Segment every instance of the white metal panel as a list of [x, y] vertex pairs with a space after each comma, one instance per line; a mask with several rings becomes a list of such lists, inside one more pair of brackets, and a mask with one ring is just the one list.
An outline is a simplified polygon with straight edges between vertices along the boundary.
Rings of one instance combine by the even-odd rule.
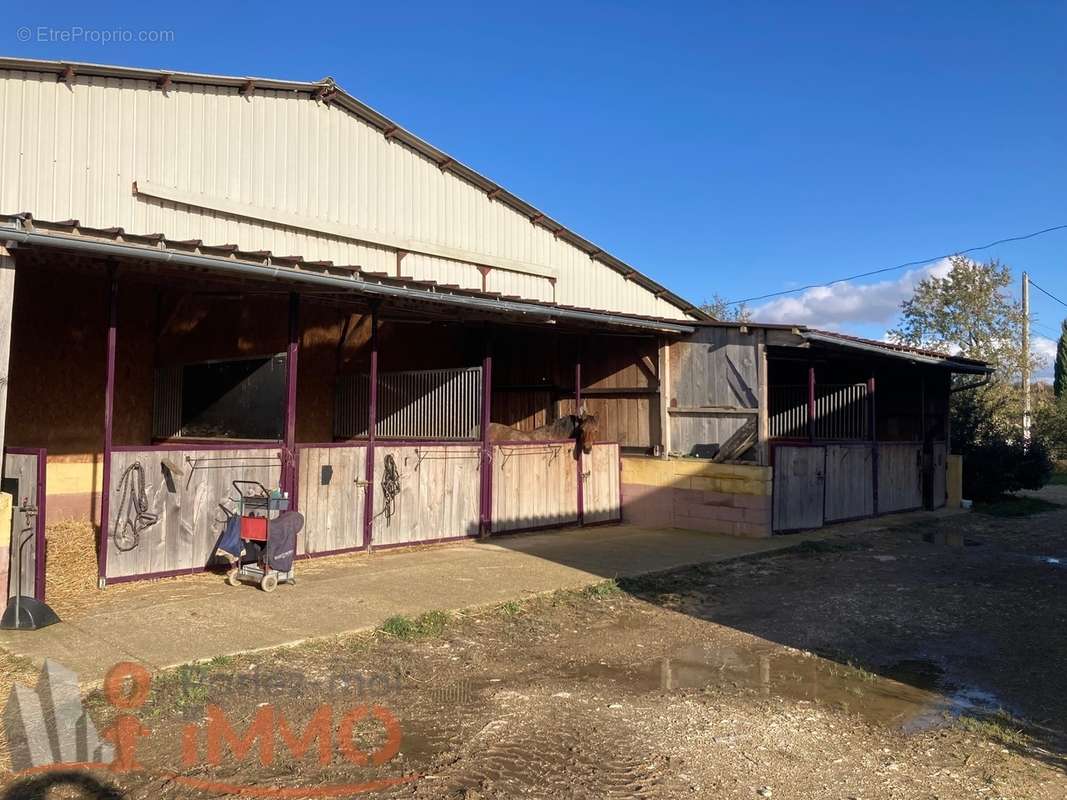
[[[40, 220], [79, 219], [85, 227], [121, 227], [136, 233], [162, 232], [175, 239], [201, 239], [207, 244], [226, 244], [395, 273], [395, 250], [208, 209], [211, 198], [345, 225], [549, 270], [558, 276], [554, 294], [546, 278], [497, 270], [489, 273], [493, 292], [610, 311], [685, 319], [682, 311], [483, 192], [338, 106], [320, 103], [299, 92], [259, 89], [246, 98], [236, 88], [179, 83], [165, 93], [148, 80], [81, 75], [69, 87], [52, 73], [0, 71], [0, 213], [31, 212]], [[408, 255], [404, 267], [419, 270], [412, 276], [479, 289], [475, 264]], [[147, 198], [131, 191], [134, 181], [145, 181], [203, 196], [208, 208]]]

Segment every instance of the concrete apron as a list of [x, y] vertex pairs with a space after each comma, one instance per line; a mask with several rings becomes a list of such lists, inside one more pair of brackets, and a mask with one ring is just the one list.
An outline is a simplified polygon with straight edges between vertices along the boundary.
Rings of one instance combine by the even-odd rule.
[[[496, 605], [562, 589], [578, 589], [612, 578], [657, 572], [693, 564], [725, 561], [793, 548], [803, 542], [840, 534], [839, 528], [781, 537], [749, 539], [673, 529], [647, 529], [621, 525], [496, 538], [489, 541], [298, 562], [296, 586], [283, 585], [269, 595], [250, 585], [227, 587], [220, 576], [206, 575], [146, 583], [137, 591], [128, 591], [78, 617], [36, 632], [0, 632], [0, 648], [39, 664], [50, 657], [77, 673], [83, 686], [97, 685], [112, 665], [125, 660], [141, 662], [151, 670], [372, 629], [391, 616]], [[884, 527], [884, 520], [871, 520], [865, 527]]]

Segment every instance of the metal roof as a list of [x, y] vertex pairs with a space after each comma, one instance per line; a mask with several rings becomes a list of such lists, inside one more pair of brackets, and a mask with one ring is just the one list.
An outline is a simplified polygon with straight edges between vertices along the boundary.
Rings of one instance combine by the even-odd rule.
[[988, 374], [996, 371], [987, 362], [906, 345], [862, 338], [841, 333], [803, 328], [797, 328], [798, 334], [807, 341], [907, 360], [913, 362], [948, 368], [955, 372], [978, 374]]
[[366, 271], [357, 266], [337, 266], [330, 262], [311, 262], [297, 256], [278, 256], [268, 251], [245, 252], [230, 244], [211, 245], [198, 241], [171, 240], [163, 234], [130, 234], [119, 228], [93, 229], [81, 227], [77, 220], [49, 222], [35, 220], [29, 213], [14, 216], [0, 216], [0, 244], [16, 248], [20, 246], [49, 248], [101, 257], [113, 257], [160, 263], [252, 279], [315, 287], [339, 294], [348, 293], [374, 298], [412, 301], [464, 308], [490, 314], [508, 314], [513, 318], [547, 321], [570, 321], [676, 334], [693, 333], [694, 326], [675, 320], [607, 312], [466, 289], [460, 287]]
[[135, 68], [79, 62], [0, 57], [0, 70], [18, 70], [53, 73], [61, 80], [71, 80], [80, 75], [151, 81], [160, 85], [187, 84], [231, 87], [247, 93], [258, 88], [306, 94], [312, 99], [342, 107], [381, 131], [385, 136], [410, 148], [437, 164], [439, 168], [451, 173], [484, 191], [493, 199], [503, 203], [587, 254], [592, 259], [604, 264], [698, 320], [712, 319], [706, 312], [563, 225], [485, 176], [430, 144], [365, 104], [343, 89], [330, 76], [315, 82], [290, 81], [265, 78], [226, 76], [167, 70]]

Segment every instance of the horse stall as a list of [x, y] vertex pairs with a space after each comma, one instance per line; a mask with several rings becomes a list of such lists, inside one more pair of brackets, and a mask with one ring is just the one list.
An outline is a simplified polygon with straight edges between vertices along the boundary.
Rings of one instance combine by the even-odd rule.
[[7, 563], [0, 572], [0, 577], [6, 575], [5, 600], [18, 594], [31, 597], [41, 601], [45, 600], [46, 537], [45, 520], [45, 503], [46, 493], [45, 472], [47, 455], [45, 450], [33, 448], [5, 448], [2, 461], [2, 490], [13, 497], [11, 537]]

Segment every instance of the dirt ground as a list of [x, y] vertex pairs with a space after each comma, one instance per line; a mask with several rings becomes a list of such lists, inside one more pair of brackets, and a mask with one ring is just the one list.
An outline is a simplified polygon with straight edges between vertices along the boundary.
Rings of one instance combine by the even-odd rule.
[[[252, 796], [324, 797], [346, 786], [379, 798], [519, 798], [1056, 798], [1067, 797], [1067, 512], [1066, 508], [1018, 519], [969, 514], [895, 528], [869, 524], [785, 554], [679, 571], [457, 615], [392, 621], [379, 633], [221, 660], [156, 677], [147, 703], [134, 711], [148, 732], [135, 751], [143, 770], [127, 774], [91, 773], [131, 798], [215, 797], [238, 788]], [[288, 722], [291, 744], [324, 703], [336, 729], [322, 765], [316, 761], [317, 742], [295, 759], [279, 732], [269, 764], [260, 764], [256, 744], [236, 760], [224, 746], [219, 765], [211, 765], [205, 729], [215, 703], [239, 733], [266, 707]], [[396, 721], [400, 752], [381, 765], [352, 763], [341, 742], [355, 742], [366, 753], [389, 748], [388, 725], [365, 717], [343, 736], [335, 733], [348, 708], [383, 706]], [[96, 695], [89, 705], [101, 728], [117, 713]], [[28, 796], [34, 785], [14, 784], [10, 797]], [[378, 780], [404, 781], [381, 789]]]

